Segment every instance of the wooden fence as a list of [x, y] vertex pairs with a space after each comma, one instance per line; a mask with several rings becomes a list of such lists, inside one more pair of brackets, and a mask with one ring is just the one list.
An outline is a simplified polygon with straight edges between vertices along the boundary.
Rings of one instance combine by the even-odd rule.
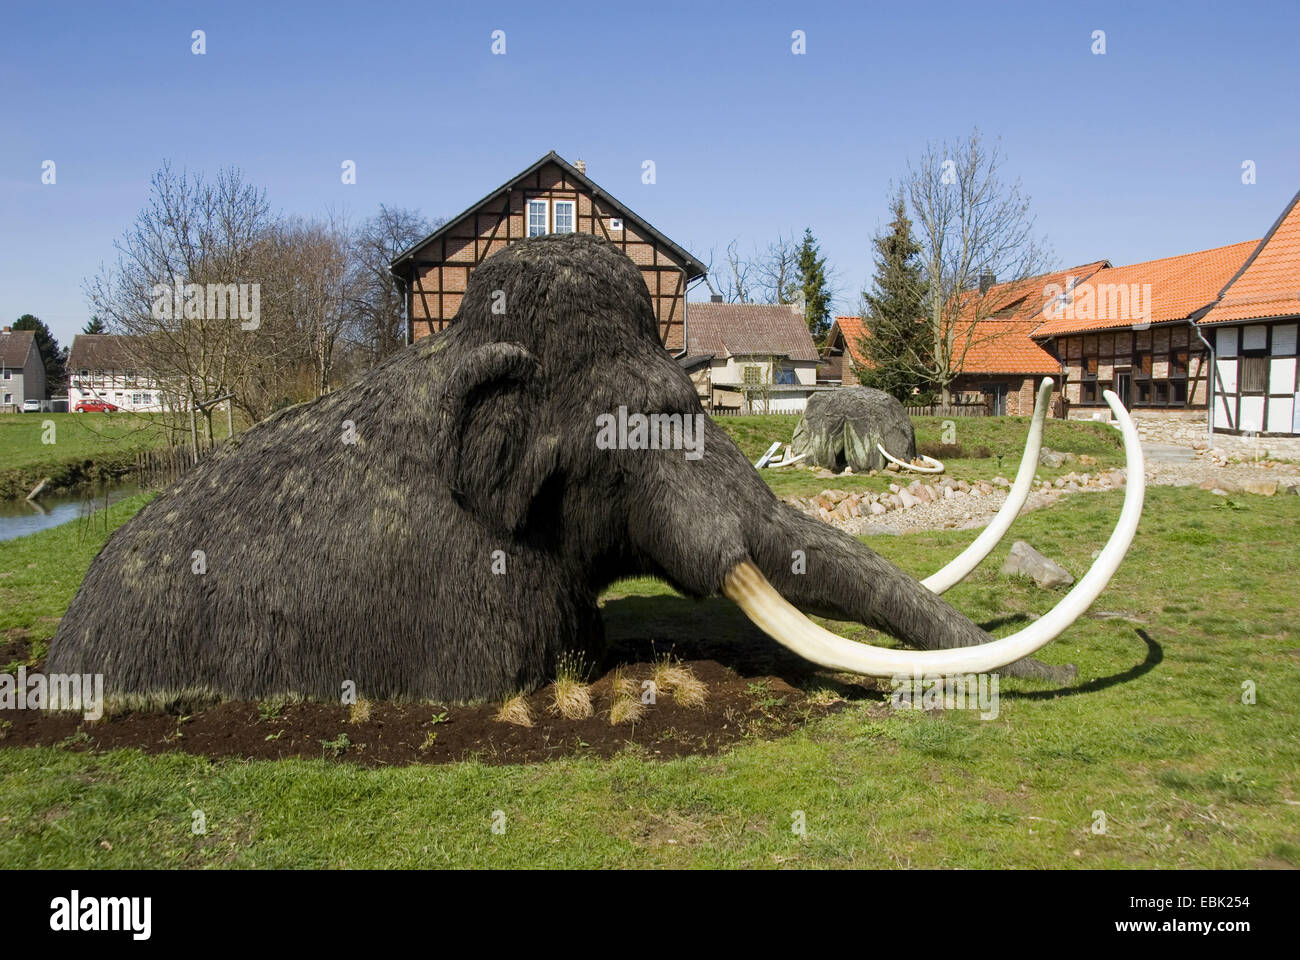
[[991, 415], [991, 404], [985, 400], [972, 403], [936, 403], [928, 405], [905, 405], [905, 409], [910, 416], [945, 417], [986, 417]]
[[[142, 487], [161, 488], [173, 483], [196, 465], [192, 446], [179, 446], [136, 452], [136, 477]], [[210, 449], [200, 449], [197, 462], [201, 462], [211, 453]]]

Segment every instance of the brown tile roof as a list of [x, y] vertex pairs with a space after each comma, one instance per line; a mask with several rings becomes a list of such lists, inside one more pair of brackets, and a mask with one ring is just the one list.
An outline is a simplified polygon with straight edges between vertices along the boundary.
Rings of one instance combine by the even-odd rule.
[[1290, 316], [1300, 314], [1300, 193], [1297, 194], [1268, 233], [1251, 254], [1242, 270], [1228, 282], [1217, 304], [1201, 319], [1200, 323], [1216, 323], [1237, 320]]
[[[1092, 312], [1119, 313], [1100, 307], [1097, 292], [1105, 285], [1118, 285], [1132, 289], [1132, 285], [1151, 285], [1148, 316], [1138, 316], [1136, 310], [1130, 310], [1130, 314], [1099, 317], [1053, 316], [1049, 313], [1033, 335], [1037, 340], [1047, 336], [1109, 328], [1126, 327], [1142, 322], [1159, 323], [1184, 319], [1215, 301], [1228, 280], [1239, 270], [1259, 241], [1249, 241], [1197, 252], [1097, 271], [1087, 283], [1092, 289]], [[1077, 311], [1086, 305], [1081, 284], [1074, 293], [1072, 307]]]
[[0, 333], [0, 366], [11, 368], [21, 368], [26, 364], [28, 356], [34, 342], [34, 331], [10, 331]]
[[1023, 374], [1060, 374], [1060, 362], [1031, 339], [1030, 335], [1038, 325], [1038, 321], [988, 319], [955, 331], [953, 355], [954, 361], [959, 362], [963, 373], [970, 374], [998, 373]]
[[76, 375], [80, 369], [101, 370], [119, 370], [133, 369], [142, 365], [141, 359], [133, 349], [130, 336], [106, 334], [77, 334], [74, 339], [66, 365], [69, 374]]
[[706, 302], [693, 303], [687, 307], [687, 354], [771, 356], [783, 356], [796, 361], [814, 361], [820, 358], [803, 316], [788, 305], [726, 304]]

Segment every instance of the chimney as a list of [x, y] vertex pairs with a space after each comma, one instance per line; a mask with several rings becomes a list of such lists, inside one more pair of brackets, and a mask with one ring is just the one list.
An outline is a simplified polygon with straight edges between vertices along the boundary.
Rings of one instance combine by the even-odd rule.
[[713, 293], [710, 297], [710, 303], [722, 303], [723, 299], [722, 295], [718, 293]]
[[578, 172], [584, 175], [586, 174], [586, 162], [580, 159], [575, 161], [574, 166]]
[[987, 294], [992, 287], [996, 282], [996, 278], [994, 274], [987, 270], [981, 272], [979, 279], [979, 287], [981, 295]]

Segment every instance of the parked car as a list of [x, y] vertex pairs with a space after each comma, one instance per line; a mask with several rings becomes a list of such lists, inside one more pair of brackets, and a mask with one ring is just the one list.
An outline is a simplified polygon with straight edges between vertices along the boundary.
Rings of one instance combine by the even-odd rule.
[[22, 405], [21, 411], [24, 413], [41, 412], [41, 401], [38, 399], [25, 399]]
[[113, 412], [118, 410], [117, 406], [106, 401], [96, 399], [80, 400], [75, 406], [75, 412]]

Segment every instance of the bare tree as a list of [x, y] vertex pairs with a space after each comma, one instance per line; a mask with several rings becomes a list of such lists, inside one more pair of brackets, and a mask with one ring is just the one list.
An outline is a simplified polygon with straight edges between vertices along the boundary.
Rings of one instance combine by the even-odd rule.
[[145, 371], [160, 387], [166, 407], [174, 412], [197, 406], [204, 416], [207, 439], [212, 442], [213, 400], [229, 392], [230, 385], [242, 376], [241, 363], [248, 354], [247, 341], [256, 328], [255, 258], [258, 245], [271, 220], [264, 193], [246, 181], [238, 168], [223, 169], [211, 180], [174, 169], [167, 161], [152, 178], [149, 202], [115, 245], [118, 259], [86, 284], [86, 293], [93, 310], [113, 332], [129, 336], [123, 343], [138, 371]]
[[791, 304], [797, 301], [799, 282], [799, 246], [791, 239], [779, 234], [776, 240], [770, 243], [765, 251], [755, 258], [755, 271], [757, 275], [758, 302], [773, 304]]
[[350, 287], [354, 298], [351, 307], [351, 324], [348, 331], [350, 341], [367, 354], [369, 363], [373, 363], [402, 347], [405, 342], [403, 288], [388, 269], [393, 259], [445, 223], [442, 217], [430, 223], [417, 211], [381, 205], [378, 213], [364, 222], [354, 236], [352, 263], [354, 274]]
[[709, 264], [709, 273], [718, 279], [719, 292], [727, 303], [741, 303], [790, 304], [796, 301], [799, 281], [798, 246], [791, 240], [779, 234], [777, 239], [769, 244], [765, 250], [742, 256], [739, 250], [739, 241], [734, 239], [727, 244], [725, 273], [720, 276], [714, 271], [712, 255]]
[[752, 294], [751, 274], [754, 269], [751, 260], [739, 254], [739, 240], [733, 239], [728, 244], [725, 251], [726, 269], [721, 271], [714, 267], [715, 254], [711, 250], [706, 272], [717, 281], [717, 291], [726, 303], [750, 303]]
[[987, 149], [977, 129], [965, 140], [928, 145], [915, 167], [910, 163], [902, 186], [914, 219], [926, 286], [922, 298], [932, 349], [926, 352], [915, 376], [940, 388], [944, 403], [949, 401], [951, 383], [960, 375], [968, 350], [976, 342], [975, 325], [989, 315], [990, 301], [980, 283], [980, 277], [995, 278], [998, 283], [1019, 281], [1045, 271], [1049, 253], [1033, 235], [1034, 220], [1029, 211], [1030, 198], [1022, 193], [1020, 181], [1005, 184], [999, 174], [1004, 158], [996, 144]]

